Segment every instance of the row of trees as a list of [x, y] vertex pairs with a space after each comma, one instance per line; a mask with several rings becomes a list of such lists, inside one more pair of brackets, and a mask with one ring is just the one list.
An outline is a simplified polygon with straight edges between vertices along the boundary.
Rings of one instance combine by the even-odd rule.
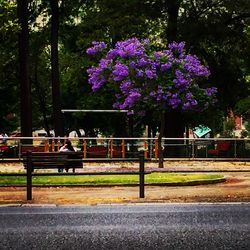
[[[91, 58], [86, 55], [86, 50], [93, 40], [101, 40], [114, 44], [118, 41], [133, 37], [148, 38], [152, 41], [157, 50], [164, 50], [171, 41], [186, 41], [186, 47], [192, 54], [196, 54], [210, 68], [211, 74], [208, 80], [203, 82], [203, 87], [214, 86], [218, 87], [217, 106], [198, 114], [191, 111], [183, 113], [179, 108], [167, 113], [165, 135], [169, 137], [182, 137], [185, 126], [190, 127], [203, 123], [209, 126], [216, 132], [222, 128], [222, 117], [226, 116], [229, 110], [235, 110], [246, 114], [249, 109], [249, 101], [250, 11], [249, 1], [241, 0], [160, 0], [151, 1], [137, 0], [130, 1], [110, 0], [74, 0], [70, 1], [48, 0], [36, 1], [32, 0], [12, 1], [4, 0], [0, 2], [1, 20], [0, 34], [1, 38], [0, 54], [1, 66], [0, 87], [1, 94], [0, 105], [0, 112], [1, 116], [0, 129], [9, 132], [21, 125], [23, 136], [30, 136], [33, 129], [44, 127], [48, 131], [53, 127], [58, 135], [64, 135], [64, 128], [69, 130], [83, 128], [88, 135], [94, 136], [97, 128], [106, 135], [127, 136], [129, 131], [124, 130], [124, 125], [129, 123], [125, 114], [102, 114], [94, 115], [82, 113], [68, 114], [64, 116], [63, 124], [60, 108], [86, 109], [111, 109], [114, 98], [111, 93], [104, 91], [92, 94], [91, 87], [88, 83], [87, 68], [94, 63]], [[134, 116], [134, 136], [140, 133], [146, 123], [154, 133], [159, 125], [158, 119], [153, 113], [143, 118]]]

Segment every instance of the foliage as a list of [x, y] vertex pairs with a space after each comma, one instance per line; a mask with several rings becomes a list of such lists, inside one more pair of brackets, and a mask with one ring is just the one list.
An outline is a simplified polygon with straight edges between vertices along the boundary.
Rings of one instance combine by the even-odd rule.
[[95, 92], [105, 86], [114, 93], [116, 100], [112, 107], [120, 109], [132, 109], [141, 112], [147, 110], [152, 110], [165, 111], [167, 108], [172, 109], [182, 108], [183, 110], [194, 109], [199, 111], [208, 106], [209, 102], [213, 102], [217, 88], [212, 87], [205, 89], [199, 88], [198, 83], [199, 78], [207, 77], [210, 73], [207, 67], [202, 64], [196, 56], [186, 53], [184, 49], [185, 42], [178, 43], [174, 42], [169, 45], [167, 50], [159, 51], [152, 50], [148, 40], [139, 41], [136, 37], [125, 41], [117, 42], [114, 47], [107, 51], [107, 45], [103, 42], [93, 42], [93, 47], [87, 48], [87, 53], [91, 55], [101, 54], [101, 58], [98, 65], [88, 69], [89, 79], [93, 91]]
[[225, 122], [224, 120], [224, 127], [223, 131], [221, 135], [223, 137], [232, 138], [234, 135], [235, 126], [235, 122], [234, 119], [229, 118], [229, 120], [228, 118]]
[[16, 129], [18, 125], [18, 117], [19, 101], [17, 97], [19, 94], [19, 90], [17, 84], [17, 32], [19, 28], [16, 17], [16, 9], [15, 3], [11, 2], [7, 0], [2, 0], [0, 3], [0, 54], [0, 91], [1, 95], [0, 102], [0, 131], [8, 133]]
[[[181, 113], [184, 125], [190, 125], [195, 126], [203, 123], [217, 129], [223, 126], [221, 117], [225, 116], [228, 110], [241, 106], [239, 110], [247, 114], [249, 107], [247, 100], [244, 105], [241, 100], [249, 97], [250, 28], [249, 15], [250, 11], [249, 1], [243, 0], [204, 0], [158, 1], [136, 0], [123, 1], [119, 0], [91, 0], [85, 1], [74, 0], [70, 1], [60, 1], [59, 55], [61, 88], [63, 108], [82, 109], [107, 109], [113, 104], [113, 92], [108, 93], [101, 89], [93, 95], [87, 81], [86, 69], [88, 65], [93, 65], [94, 60], [84, 55], [86, 47], [94, 40], [102, 40], [114, 44], [119, 40], [123, 40], [135, 36], [139, 38], [149, 37], [157, 50], [166, 50], [166, 42], [170, 34], [168, 32], [170, 12], [176, 1], [179, 5], [178, 16], [175, 21], [176, 29], [176, 41], [185, 41], [191, 53], [196, 55], [209, 66], [211, 73], [209, 80], [200, 81], [199, 85], [204, 88], [209, 86], [210, 81], [218, 90], [218, 107], [200, 113], [190, 111]], [[41, 106], [46, 107], [46, 115], [50, 127], [52, 122], [51, 111], [52, 105], [51, 98], [49, 33], [51, 13], [48, 0], [35, 1], [29, 0], [29, 7], [30, 18], [29, 23], [31, 37], [30, 42], [30, 55], [32, 91], [33, 124], [34, 128], [44, 127], [45, 121], [41, 114], [42, 110]], [[18, 74], [17, 67], [18, 63], [17, 42], [16, 7], [15, 1], [1, 0], [0, 5], [1, 24], [0, 31], [1, 42], [0, 49], [0, 89], [1, 96], [0, 103], [0, 123], [1, 129], [7, 132], [16, 129], [20, 110]], [[125, 117], [115, 117], [103, 115], [90, 115], [79, 113], [65, 116], [66, 128], [83, 128], [90, 132], [95, 127], [107, 134], [119, 134], [121, 129], [126, 122]], [[142, 118], [137, 117], [135, 130], [145, 124], [150, 125], [154, 129], [159, 126], [158, 117], [152, 113]], [[10, 120], [6, 117], [15, 117]], [[40, 101], [44, 100], [43, 106]]]
[[250, 96], [247, 97], [242, 99], [236, 104], [235, 110], [236, 114], [249, 115], [250, 109]]
[[179, 23], [179, 33], [181, 38], [187, 41], [193, 51], [199, 56], [203, 57], [209, 65], [212, 73], [211, 80], [218, 89], [218, 96], [220, 109], [227, 113], [227, 110], [231, 108], [234, 109], [236, 103], [241, 99], [249, 95], [249, 84], [247, 84], [246, 77], [249, 73], [249, 65], [250, 37], [247, 31], [249, 26], [250, 8], [249, 2], [244, 0], [233, 0], [220, 1], [216, 0], [210, 1], [203, 0], [195, 1], [187, 0], [182, 2], [183, 11], [180, 16]]
[[3, 34], [7, 34], [7, 32], [15, 30], [19, 30], [19, 26], [16, 15], [16, 11], [15, 10], [16, 6], [15, 2], [7, 0], [1, 0], [0, 3], [0, 33]]

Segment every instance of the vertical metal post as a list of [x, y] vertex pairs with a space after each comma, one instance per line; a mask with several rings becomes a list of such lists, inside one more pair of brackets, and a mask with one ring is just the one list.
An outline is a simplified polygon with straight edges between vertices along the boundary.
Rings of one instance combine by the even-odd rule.
[[114, 158], [113, 157], [113, 139], [110, 139], [110, 159]]
[[52, 139], [52, 142], [51, 147], [53, 153], [55, 150], [55, 141], [56, 140]]
[[56, 151], [59, 152], [61, 145], [60, 137], [58, 136], [56, 148]]
[[144, 140], [144, 158], [148, 158], [148, 145], [147, 140]]
[[22, 144], [20, 138], [18, 141], [18, 152], [19, 162], [21, 159], [21, 152]]
[[157, 161], [159, 154], [158, 156], [159, 151], [158, 153], [159, 150], [159, 147], [158, 138], [155, 138], [155, 158]]
[[87, 144], [86, 140], [84, 140], [83, 145], [83, 156], [85, 160], [87, 156]]
[[234, 158], [237, 158], [237, 142], [235, 138], [234, 143]]
[[122, 139], [122, 157], [124, 160], [125, 156], [125, 141], [126, 140]]
[[47, 139], [45, 139], [44, 148], [44, 152], [49, 152], [49, 140]]
[[195, 156], [195, 140], [192, 140], [192, 158], [196, 157]]
[[27, 153], [27, 177], [26, 181], [27, 191], [27, 200], [32, 200], [32, 172], [33, 168], [32, 165], [32, 161], [31, 156], [32, 158], [32, 153], [33, 152], [29, 151]]
[[145, 184], [144, 175], [145, 177], [144, 173], [145, 175], [144, 168], [144, 153], [145, 152], [141, 151], [139, 153], [139, 187], [140, 185], [139, 196], [140, 198], [144, 198], [145, 196], [144, 186]]

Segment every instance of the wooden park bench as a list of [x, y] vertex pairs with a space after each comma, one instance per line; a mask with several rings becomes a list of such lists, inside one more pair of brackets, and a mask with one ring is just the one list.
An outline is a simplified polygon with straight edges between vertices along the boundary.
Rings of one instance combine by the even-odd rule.
[[30, 152], [30, 151], [23, 154], [23, 162], [26, 169], [29, 166], [32, 170], [37, 169], [53, 169], [64, 168], [68, 172], [69, 169], [72, 168], [74, 173], [76, 168], [82, 168], [83, 166], [82, 160], [83, 158], [83, 153], [81, 152]]
[[[32, 176], [55, 175], [115, 175], [129, 175], [133, 174], [135, 175], [139, 175], [139, 192], [140, 198], [144, 198], [144, 175], [146, 174], [144, 170], [144, 152], [139, 153], [139, 172], [123, 172], [125, 171], [119, 172], [87, 172], [83, 171], [78, 173], [74, 173], [74, 168], [82, 168], [83, 164], [83, 152], [35, 152], [27, 151], [23, 156], [23, 162], [26, 169], [26, 174], [18, 174], [21, 175], [26, 175], [27, 179], [26, 183], [27, 189], [27, 200], [32, 200]], [[33, 169], [56, 169], [58, 168], [64, 168], [66, 169], [73, 168], [73, 173], [35, 173]]]

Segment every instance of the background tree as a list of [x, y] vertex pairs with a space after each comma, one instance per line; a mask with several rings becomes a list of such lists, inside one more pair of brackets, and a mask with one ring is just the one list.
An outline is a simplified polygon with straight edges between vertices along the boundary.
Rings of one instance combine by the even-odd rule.
[[[186, 125], [192, 127], [202, 123], [209, 124], [214, 132], [219, 127], [223, 127], [220, 120], [227, 115], [228, 110], [233, 110], [240, 105], [240, 101], [249, 96], [249, 81], [247, 81], [249, 74], [249, 1], [241, 0], [227, 0], [223, 1], [215, 0], [144, 1], [111, 1], [103, 0], [91, 1], [73, 0], [71, 1], [59, 1], [59, 10], [60, 14], [58, 40], [58, 49], [62, 103], [62, 108], [90, 109], [101, 108], [110, 108], [112, 95], [108, 94], [93, 97], [90, 87], [87, 82], [86, 68], [94, 62], [84, 55], [86, 49], [93, 40], [103, 40], [114, 44], [118, 40], [122, 40], [135, 36], [141, 38], [149, 37], [154, 43], [155, 48], [160, 50], [166, 48], [167, 42], [175, 37], [177, 41], [186, 41], [186, 46], [189, 52], [198, 55], [202, 62], [209, 65], [212, 73], [210, 79], [218, 88], [218, 103], [217, 108], [198, 115], [193, 120], [193, 112], [184, 113], [180, 111], [181, 122], [176, 119], [177, 126], [172, 125], [167, 127], [175, 119], [168, 119], [166, 125], [166, 135], [170, 137], [183, 136], [183, 130]], [[50, 66], [50, 47], [51, 11], [49, 0], [36, 1], [29, 0], [30, 54], [30, 72], [32, 87], [33, 128], [46, 127], [54, 128], [52, 118], [53, 111]], [[18, 108], [19, 100], [15, 97], [19, 91], [17, 84], [17, 63], [18, 54], [15, 31], [15, 3], [10, 7], [10, 1], [2, 0], [0, 6], [5, 7], [1, 18], [1, 42], [0, 46], [2, 71], [0, 85], [1, 93], [7, 93], [1, 100], [1, 128], [7, 131], [13, 130], [16, 126], [16, 120], [19, 116]], [[65, 127], [69, 129], [84, 127], [91, 135], [94, 126], [106, 134], [120, 134], [119, 128], [128, 121], [124, 118], [111, 117], [105, 120], [105, 115], [98, 116], [87, 114], [67, 114]], [[135, 132], [139, 134], [143, 126], [149, 125], [154, 133], [159, 125], [153, 113], [149, 113], [142, 119], [136, 119]], [[205, 88], [207, 84], [205, 80], [199, 84]], [[2, 32], [8, 26], [8, 32]], [[6, 116], [15, 118], [9, 120]]]
[[61, 104], [60, 85], [59, 68], [58, 47], [58, 43], [59, 21], [59, 10], [58, 1], [56, 0], [50, 0], [51, 14], [51, 63], [52, 85], [52, 89], [53, 111], [53, 116], [54, 122], [55, 136], [64, 136], [64, 130], [63, 119], [61, 111]]
[[179, 33], [182, 39], [186, 41], [191, 50], [206, 61], [210, 65], [211, 73], [211, 80], [218, 88], [218, 97], [220, 110], [224, 110], [225, 114], [230, 110], [233, 109], [238, 101], [249, 94], [249, 87], [246, 81], [246, 75], [249, 74], [249, 70], [246, 70], [249, 56], [249, 36], [245, 31], [249, 25], [250, 10], [250, 6], [249, 2], [240, 0], [232, 1], [220, 1], [216, 0], [212, 1], [190, 1], [184, 1], [182, 6], [184, 10], [180, 16], [179, 24]]
[[20, 30], [18, 43], [19, 49], [19, 77], [20, 81], [21, 107], [21, 135], [25, 137], [32, 137], [32, 115], [31, 90], [29, 70], [29, 31], [28, 22], [29, 18], [28, 7], [28, 0], [17, 0], [17, 9], [18, 19], [20, 24], [21, 30]]
[[19, 92], [17, 74], [18, 67], [17, 66], [17, 51], [18, 53], [17, 44], [17, 34], [19, 30], [19, 27], [16, 10], [16, 4], [6, 0], [2, 0], [0, 3], [0, 48], [0, 91], [1, 95], [0, 102], [0, 131], [10, 133], [18, 127], [19, 119], [18, 119], [20, 110], [19, 109], [19, 102], [17, 96], [19, 96]]
[[212, 87], [205, 89], [199, 88], [199, 78], [203, 78], [209, 76], [210, 72], [206, 66], [202, 65], [198, 58], [190, 54], [186, 54], [184, 42], [178, 43], [174, 42], [169, 44], [167, 50], [159, 51], [154, 51], [148, 39], [140, 41], [136, 38], [118, 42], [111, 49], [107, 50], [107, 45], [103, 42], [92, 42], [93, 46], [87, 49], [87, 54], [92, 55], [96, 55], [100, 54], [97, 66], [93, 66], [88, 69], [89, 79], [93, 92], [103, 89], [113, 93], [113, 108], [133, 110], [133, 112], [143, 115], [145, 115], [148, 110], [160, 115], [160, 124], [161, 124], [159, 136], [159, 167], [163, 167], [162, 138], [164, 134], [165, 124], [165, 112], [170, 109], [176, 110], [180, 109], [185, 111], [191, 109], [198, 111], [208, 107], [210, 101], [213, 102], [213, 98], [217, 88]]

